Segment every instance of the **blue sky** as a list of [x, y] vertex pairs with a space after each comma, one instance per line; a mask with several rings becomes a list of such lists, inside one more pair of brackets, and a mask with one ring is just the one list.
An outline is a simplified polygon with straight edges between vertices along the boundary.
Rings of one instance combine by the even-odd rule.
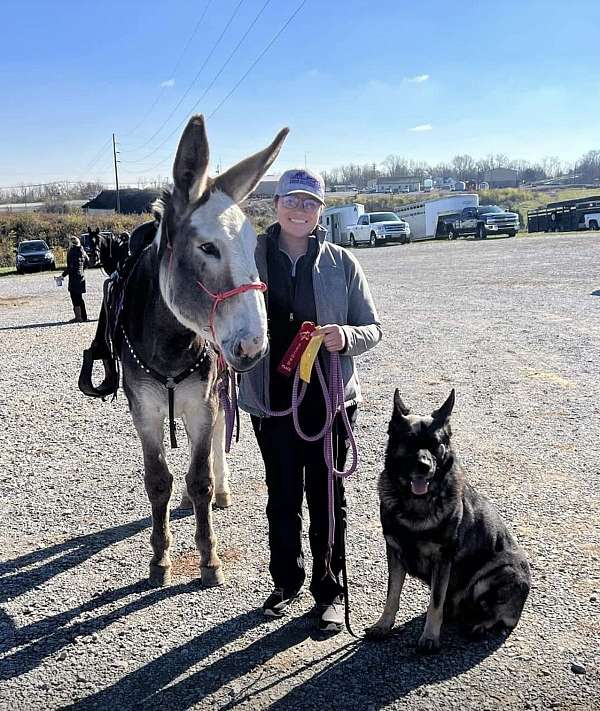
[[[483, 0], [411, 2], [381, 0], [326, 2], [308, 0], [232, 95], [207, 121], [213, 164], [229, 165], [267, 144], [282, 125], [292, 129], [276, 167], [281, 170], [305, 163], [320, 170], [351, 162], [380, 162], [391, 153], [432, 162], [449, 160], [459, 152], [481, 157], [491, 153], [507, 153], [511, 158], [534, 160], [550, 154], [570, 162], [589, 149], [600, 148], [600, 95], [598, 78], [600, 3], [596, 0]], [[123, 183], [169, 174], [181, 124], [193, 110], [211, 115], [297, 8], [302, 0], [271, 0], [224, 69], [223, 65], [267, 0], [204, 0], [138, 1], [4, 0], [2, 7], [3, 43], [0, 64], [2, 103], [0, 110], [0, 186], [64, 179], [112, 179], [111, 133], [115, 131], [121, 153], [120, 175]], [[231, 24], [220, 43], [214, 45], [232, 15]]]

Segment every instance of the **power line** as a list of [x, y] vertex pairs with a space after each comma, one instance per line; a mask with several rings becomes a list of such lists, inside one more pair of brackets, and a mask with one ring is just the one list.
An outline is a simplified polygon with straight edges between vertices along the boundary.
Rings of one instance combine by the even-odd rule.
[[[129, 149], [132, 151], [136, 151], [140, 150], [150, 143], [155, 139], [172, 117], [195, 84], [220, 43], [226, 32], [235, 18], [241, 6], [245, 0], [239, 0], [239, 1], [222, 31], [191, 83], [186, 90], [169, 115], [162, 123], [158, 129], [148, 140], [139, 146]], [[153, 151], [147, 156], [138, 160], [143, 161], [156, 152], [165, 143], [163, 142]]]
[[[170, 74], [170, 77], [174, 77], [190, 45], [192, 40], [196, 34], [213, 0], [208, 0], [201, 15], [187, 41], [175, 65]], [[125, 137], [129, 136], [136, 132], [143, 124], [152, 112], [164, 94], [166, 86], [163, 86], [156, 98], [148, 110], [137, 124], [131, 130], [126, 133], [121, 135]]]
[[[175, 74], [192, 40], [200, 26], [213, 0], [207, 0], [204, 10], [201, 15], [187, 41], [171, 73], [172, 77]], [[88, 173], [99, 162], [103, 155], [105, 150], [110, 146], [111, 138], [109, 138], [102, 146], [90, 163], [80, 173], [80, 175]], [[130, 135], [140, 127], [148, 117], [164, 93], [165, 88], [164, 86], [157, 96], [154, 102], [138, 124], [129, 132], [125, 136]]]
[[111, 139], [109, 138], [102, 146], [92, 161], [88, 164], [86, 168], [79, 173], [81, 175], [89, 172], [98, 162], [102, 157], [105, 150], [110, 145]]
[[[247, 70], [230, 91], [211, 113], [208, 118], [212, 118], [215, 114], [231, 96], [250, 73], [283, 32], [289, 25], [307, 2], [307, 0], [303, 0], [294, 11], [279, 30], [273, 37]], [[164, 158], [153, 166], [148, 168], [146, 172], [151, 172], [163, 164], [169, 158]], [[195, 109], [200, 100], [198, 100], [191, 110]], [[177, 127], [177, 131], [183, 124], [185, 120]], [[174, 131], [166, 140], [176, 132]]]
[[266, 53], [303, 7], [306, 4], [307, 0], [302, 0], [302, 1], [291, 16], [290, 16], [286, 22], [261, 53], [232, 89], [210, 114], [208, 118], [212, 118], [215, 114], [231, 96], [260, 60]]
[[31, 184], [24, 185], [24, 184], [8, 186], [0, 186], [0, 191], [7, 190], [14, 190], [26, 188], [34, 188], [51, 186], [56, 185], [77, 185], [83, 182], [91, 182], [89, 181], [65, 180], [57, 180], [43, 183]]
[[[142, 162], [153, 155], [178, 132], [187, 120], [187, 116], [195, 109], [214, 85], [233, 57], [241, 45], [253, 28], [268, 5], [270, 4], [271, 0], [266, 0], [234, 48], [199, 98], [191, 108], [186, 112], [186, 116], [174, 129], [156, 148], [156, 149], [142, 159], [122, 161], [129, 164]], [[161, 163], [168, 159], [169, 158], [162, 158]]]

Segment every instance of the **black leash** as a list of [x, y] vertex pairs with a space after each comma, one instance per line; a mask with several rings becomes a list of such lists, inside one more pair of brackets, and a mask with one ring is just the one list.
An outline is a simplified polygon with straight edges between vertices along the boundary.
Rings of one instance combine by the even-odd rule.
[[334, 496], [335, 514], [336, 520], [340, 522], [339, 537], [341, 560], [341, 566], [344, 601], [344, 614], [346, 627], [350, 635], [356, 639], [361, 639], [362, 635], [358, 635], [353, 631], [350, 620], [350, 615], [349, 594], [346, 555], [346, 545], [347, 517], [345, 528], [342, 523], [342, 509], [341, 505], [343, 481], [340, 477], [335, 477]]
[[[348, 525], [348, 517], [346, 513], [345, 524], [342, 515], [342, 502], [344, 490], [344, 481], [342, 477], [334, 476], [334, 502], [335, 520], [339, 523], [338, 534], [338, 538], [340, 546], [342, 581], [344, 601], [344, 615], [346, 627], [350, 635], [359, 641], [362, 637], [353, 631], [350, 620], [350, 614], [349, 593], [347, 569], [346, 554], [346, 536]], [[337, 461], [339, 441], [337, 431], [334, 440], [335, 461]]]

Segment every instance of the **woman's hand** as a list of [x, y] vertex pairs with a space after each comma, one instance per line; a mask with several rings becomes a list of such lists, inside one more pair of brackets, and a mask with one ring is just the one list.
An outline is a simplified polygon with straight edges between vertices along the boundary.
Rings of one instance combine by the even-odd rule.
[[346, 345], [346, 337], [342, 327], [336, 324], [331, 324], [318, 327], [318, 328], [314, 335], [323, 335], [324, 337], [323, 344], [329, 352], [337, 352], [343, 350]]

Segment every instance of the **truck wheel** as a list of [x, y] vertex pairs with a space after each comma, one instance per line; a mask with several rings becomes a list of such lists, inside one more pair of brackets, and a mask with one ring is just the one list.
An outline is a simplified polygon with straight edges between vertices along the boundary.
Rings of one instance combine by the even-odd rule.
[[457, 234], [457, 233], [453, 227], [450, 227], [448, 230], [448, 240], [456, 240], [458, 235]]
[[509, 231], [508, 233], [508, 237], [515, 237], [516, 235], [516, 231]]
[[356, 248], [357, 245], [356, 242], [354, 234], [351, 233], [350, 236], [350, 245], [352, 248]]
[[598, 230], [599, 228], [599, 226], [598, 221], [594, 220], [591, 220], [589, 223], [589, 229], [592, 230]]
[[371, 247], [375, 247], [376, 245], [376, 236], [374, 232], [372, 232], [370, 236], [369, 242], [369, 246]]
[[479, 224], [477, 228], [477, 237], [480, 239], [486, 239], [487, 237], [487, 233], [484, 225], [483, 224]]

